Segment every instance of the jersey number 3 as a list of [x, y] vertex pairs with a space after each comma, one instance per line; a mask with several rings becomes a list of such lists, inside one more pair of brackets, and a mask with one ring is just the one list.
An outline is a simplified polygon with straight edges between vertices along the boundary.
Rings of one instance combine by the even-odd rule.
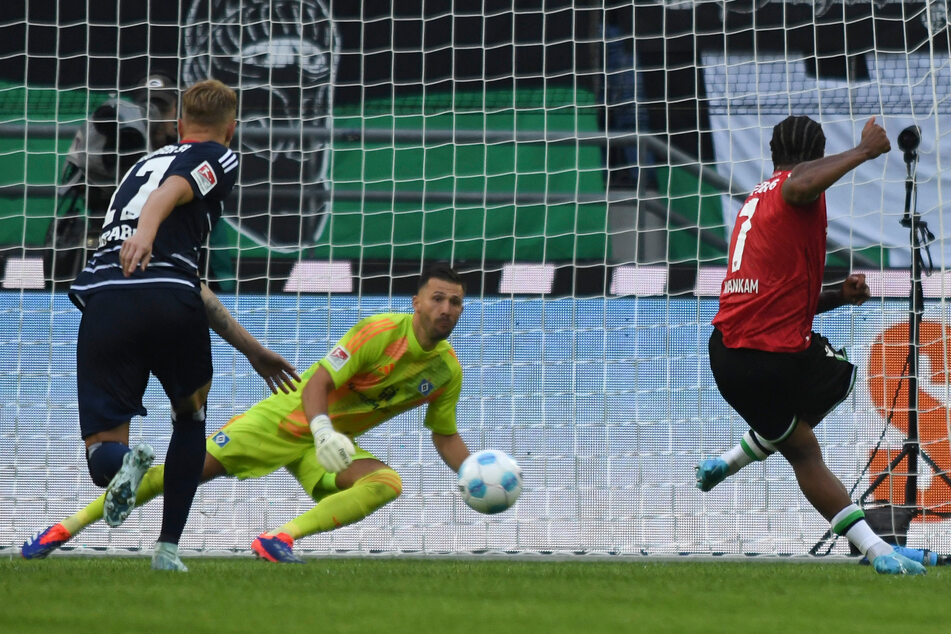
[[740, 268], [744, 251], [747, 234], [752, 227], [752, 218], [760, 198], [753, 198], [746, 202], [739, 212], [738, 218], [745, 218], [741, 225], [739, 233], [737, 237], [731, 262], [731, 272], [735, 272]]

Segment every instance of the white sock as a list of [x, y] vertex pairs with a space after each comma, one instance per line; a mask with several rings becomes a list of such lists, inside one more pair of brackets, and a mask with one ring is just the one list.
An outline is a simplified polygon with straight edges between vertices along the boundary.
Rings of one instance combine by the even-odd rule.
[[744, 435], [739, 446], [754, 460], [764, 460], [778, 450], [772, 443], [760, 436], [752, 430], [748, 430]]
[[756, 461], [764, 460], [777, 450], [774, 446], [751, 430], [748, 430], [744, 435], [739, 444], [726, 451], [721, 457], [728, 465], [730, 474], [734, 474], [742, 468]]
[[741, 469], [754, 461], [743, 449], [741, 445], [738, 444], [722, 454], [720, 458], [727, 464], [731, 475], [737, 472]]
[[830, 523], [834, 533], [845, 536], [870, 562], [879, 556], [893, 552], [893, 547], [876, 535], [864, 518], [864, 513], [854, 502], [843, 509], [833, 517]]

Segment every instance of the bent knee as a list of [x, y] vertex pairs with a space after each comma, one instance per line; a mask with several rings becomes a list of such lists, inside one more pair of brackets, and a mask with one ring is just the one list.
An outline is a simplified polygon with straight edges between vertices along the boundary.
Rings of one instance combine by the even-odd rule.
[[800, 422], [790, 436], [780, 443], [776, 443], [776, 447], [787, 460], [793, 465], [815, 463], [824, 463], [821, 449], [811, 427], [806, 423]]
[[210, 382], [189, 395], [175, 399], [171, 402], [176, 421], [196, 420], [196, 422], [205, 420], [205, 408], [210, 387]]
[[373, 493], [374, 497], [384, 503], [394, 500], [402, 493], [402, 482], [400, 477], [394, 470], [386, 468], [378, 470], [361, 478], [361, 484]]
[[203, 425], [206, 419], [206, 411], [204, 401], [200, 402], [192, 398], [189, 398], [173, 404], [173, 424], [178, 424], [192, 422]]

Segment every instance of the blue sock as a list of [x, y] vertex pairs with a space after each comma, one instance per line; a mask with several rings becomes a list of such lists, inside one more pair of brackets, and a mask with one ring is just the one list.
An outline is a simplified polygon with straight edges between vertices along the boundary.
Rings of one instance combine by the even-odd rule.
[[122, 466], [123, 457], [130, 451], [129, 447], [123, 443], [111, 441], [92, 444], [87, 450], [87, 466], [93, 481], [98, 487], [107, 487], [112, 479]]
[[205, 416], [203, 408], [185, 420], [173, 421], [173, 431], [169, 444], [165, 463], [163, 519], [158, 541], [177, 545], [184, 530], [190, 509], [200, 478], [203, 467], [205, 452]]

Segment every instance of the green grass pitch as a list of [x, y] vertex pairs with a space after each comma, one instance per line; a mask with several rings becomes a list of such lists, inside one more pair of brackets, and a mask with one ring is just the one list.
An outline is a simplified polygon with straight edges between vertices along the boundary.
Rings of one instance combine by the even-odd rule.
[[855, 563], [798, 563], [779, 561], [672, 561], [647, 558], [560, 560], [491, 557], [333, 557], [308, 559], [305, 565], [274, 565], [246, 557], [186, 558], [189, 574], [152, 572], [146, 557], [56, 556], [40, 561], [24, 561], [17, 554], [0, 557], [0, 631], [7, 632], [243, 632], [254, 633], [279, 632], [583, 632], [796, 632], [808, 634], [823, 632], [942, 631], [950, 614], [951, 568], [933, 567], [925, 577], [885, 577]]

